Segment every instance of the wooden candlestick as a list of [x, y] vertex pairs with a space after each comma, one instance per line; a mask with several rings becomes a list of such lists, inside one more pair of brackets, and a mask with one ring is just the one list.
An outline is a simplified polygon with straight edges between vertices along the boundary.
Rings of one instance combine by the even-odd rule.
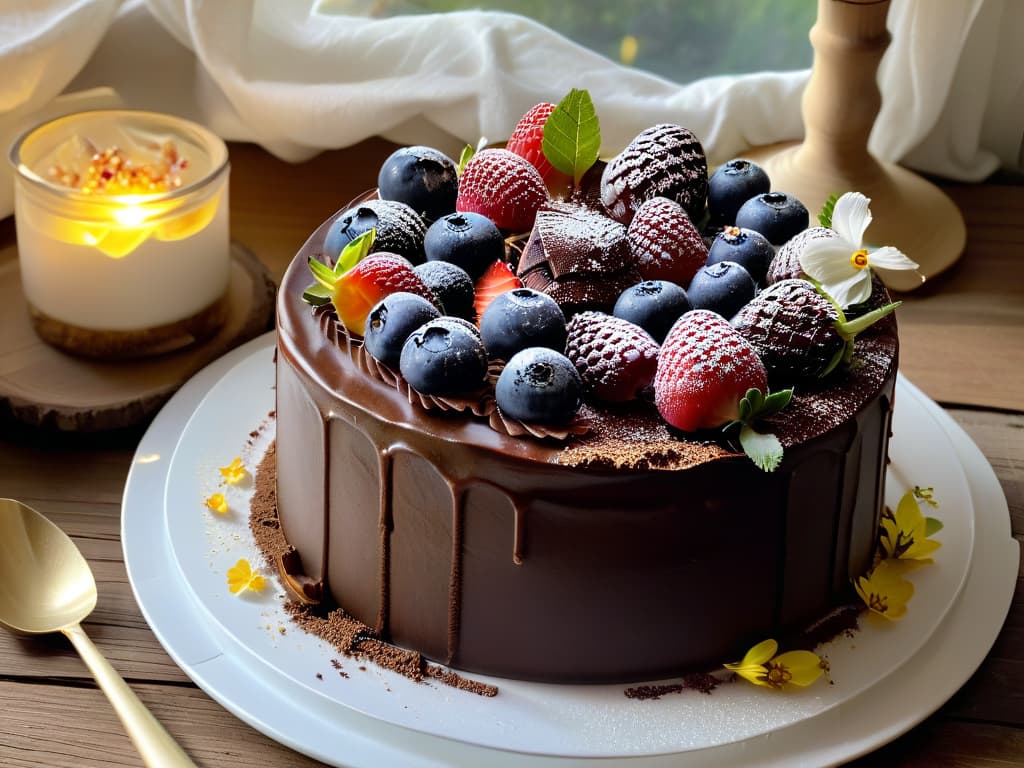
[[[801, 144], [781, 144], [753, 149], [745, 155], [763, 167], [772, 179], [772, 189], [792, 194], [805, 203], [813, 218], [830, 194], [858, 191], [870, 198], [873, 221], [864, 238], [867, 245], [895, 245], [920, 265], [920, 273], [930, 278], [952, 265], [963, 252], [967, 235], [963, 219], [955, 205], [938, 187], [905, 168], [879, 160], [867, 152], [868, 139], [882, 103], [876, 80], [878, 65], [891, 39], [885, 23], [891, 0], [818, 0], [818, 18], [809, 35], [815, 52], [812, 72], [801, 103], [806, 136]], [[890, 288], [905, 291], [918, 287], [921, 281], [913, 272], [877, 270]]]

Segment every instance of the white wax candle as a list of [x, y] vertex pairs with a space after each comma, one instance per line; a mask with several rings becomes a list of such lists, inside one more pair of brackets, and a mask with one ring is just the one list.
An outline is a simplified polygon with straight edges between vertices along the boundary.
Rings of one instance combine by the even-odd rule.
[[[219, 301], [227, 289], [230, 272], [227, 152], [223, 142], [208, 130], [179, 118], [155, 113], [113, 110], [81, 113], [54, 120], [30, 131], [11, 149], [11, 159], [17, 169], [15, 213], [21, 274], [26, 298], [36, 310], [61, 323], [98, 332], [130, 332], [165, 326], [195, 315]], [[160, 161], [160, 148], [170, 141], [187, 164], [174, 175], [179, 186], [160, 184], [156, 189], [109, 186], [89, 191], [84, 178], [92, 152], [117, 147], [135, 170]]]

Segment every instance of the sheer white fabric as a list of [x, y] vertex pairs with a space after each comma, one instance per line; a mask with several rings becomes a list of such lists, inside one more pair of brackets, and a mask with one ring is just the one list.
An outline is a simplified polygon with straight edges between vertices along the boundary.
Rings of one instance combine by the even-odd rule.
[[[111, 86], [127, 106], [176, 113], [200, 121], [228, 139], [252, 140], [283, 158], [295, 161], [378, 134], [400, 143], [429, 143], [450, 152], [483, 136], [496, 141], [507, 137], [521, 113], [540, 100], [556, 100], [573, 86], [590, 89], [601, 118], [605, 153], [615, 152], [641, 129], [664, 120], [685, 124], [701, 137], [713, 163], [741, 153], [746, 147], [801, 137], [800, 99], [807, 71], [708, 78], [683, 86], [612, 62], [523, 17], [481, 12], [379, 19], [359, 15], [368, 5], [358, 0], [328, 2], [261, 0], [81, 0], [0, 0], [0, 72], [0, 139], [6, 146], [19, 129], [39, 119], [39, 110], [54, 111], [56, 94], [100, 86]], [[1018, 168], [1024, 125], [1024, 51], [1016, 39], [1024, 29], [1024, 4], [1015, 0], [893, 0], [889, 24], [894, 38], [879, 71], [884, 104], [871, 137], [871, 150], [883, 158], [956, 179], [979, 180], [1000, 165]], [[0, 183], [0, 216], [10, 213], [10, 172], [6, 167]]]

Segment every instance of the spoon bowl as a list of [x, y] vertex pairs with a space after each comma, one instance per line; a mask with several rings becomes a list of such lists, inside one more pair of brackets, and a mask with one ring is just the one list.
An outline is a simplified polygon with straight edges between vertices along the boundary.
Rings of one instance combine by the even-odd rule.
[[0, 499], [0, 625], [15, 633], [26, 635], [51, 633], [80, 622], [88, 616], [96, 606], [97, 592], [95, 580], [87, 562], [71, 539], [56, 525], [30, 507], [10, 499]]
[[80, 624], [95, 608], [97, 600], [96, 583], [88, 563], [71, 539], [57, 526], [31, 507], [11, 499], [0, 499], [0, 625], [16, 634], [29, 635], [60, 632], [67, 636], [110, 701], [147, 766], [166, 768], [195, 768], [194, 763], [141, 702], [82, 630]]

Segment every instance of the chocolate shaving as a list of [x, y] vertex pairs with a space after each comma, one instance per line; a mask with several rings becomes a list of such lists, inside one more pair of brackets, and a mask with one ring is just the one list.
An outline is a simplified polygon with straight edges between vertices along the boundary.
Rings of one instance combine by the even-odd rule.
[[323, 600], [323, 580], [314, 580], [305, 574], [299, 553], [292, 546], [287, 549], [277, 554], [276, 561], [278, 572], [285, 586], [292, 597], [302, 603], [308, 605], [317, 605]]

